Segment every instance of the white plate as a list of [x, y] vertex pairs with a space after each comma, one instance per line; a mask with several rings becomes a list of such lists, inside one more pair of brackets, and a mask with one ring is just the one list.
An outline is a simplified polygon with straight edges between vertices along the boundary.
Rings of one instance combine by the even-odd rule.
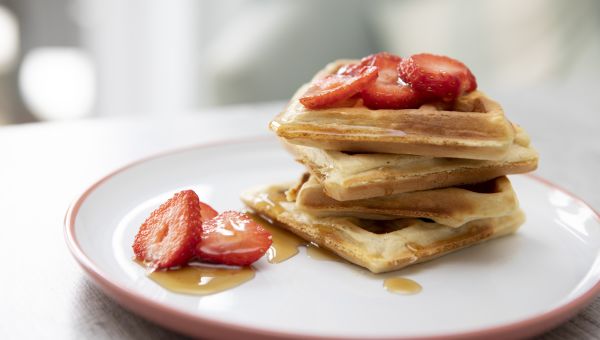
[[351, 337], [358, 338], [448, 337], [495, 337], [531, 335], [547, 329], [573, 315], [600, 292], [600, 225], [598, 215], [589, 207], [563, 190], [532, 176], [512, 176], [511, 179], [527, 217], [527, 222], [516, 234], [402, 270], [396, 274], [416, 281], [424, 288], [418, 295], [394, 295], [383, 289], [381, 279], [371, 277], [345, 264], [310, 259], [302, 248], [300, 254], [283, 263], [272, 265], [262, 258], [256, 265], [257, 273], [254, 279], [238, 287], [218, 294], [202, 297], [178, 294], [165, 290], [146, 277], [144, 271], [132, 261], [132, 240], [141, 222], [158, 205], [179, 190], [191, 188], [218, 210], [243, 208], [238, 198], [241, 191], [254, 185], [296, 179], [302, 170], [274, 139], [268, 138], [213, 144], [167, 153], [132, 164], [105, 177], [82, 194], [68, 211], [66, 222], [67, 242], [75, 257], [90, 276], [106, 293], [131, 310], [167, 327], [195, 336]]

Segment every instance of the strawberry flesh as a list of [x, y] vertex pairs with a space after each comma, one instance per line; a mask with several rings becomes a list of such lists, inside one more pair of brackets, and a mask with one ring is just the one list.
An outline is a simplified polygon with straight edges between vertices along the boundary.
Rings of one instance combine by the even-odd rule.
[[202, 261], [228, 265], [243, 266], [249, 265], [256, 261], [263, 256], [271, 245], [272, 241], [271, 234], [254, 221], [247, 215], [239, 212], [231, 211], [226, 211], [204, 224], [202, 236], [196, 247], [196, 256]]
[[199, 198], [193, 190], [185, 190], [176, 194], [152, 213], [141, 226], [134, 240], [133, 248], [136, 258], [145, 262], [154, 269], [160, 269], [184, 265], [194, 256], [194, 248], [200, 238], [202, 231], [202, 219]]
[[456, 98], [477, 88], [477, 83], [475, 77], [468, 68], [460, 61], [444, 56], [423, 53], [414, 55], [401, 61], [399, 65], [399, 73], [402, 80], [411, 85], [414, 90], [423, 95], [438, 98], [448, 102], [456, 99]]
[[423, 102], [423, 97], [415, 91], [408, 85], [403, 85], [391, 84], [383, 82], [378, 82], [362, 92], [362, 96], [364, 105], [371, 109], [405, 109], [418, 108]]
[[205, 203], [200, 201], [199, 203], [200, 209], [201, 219], [203, 223], [208, 221], [212, 219], [218, 215], [218, 212], [209, 205]]
[[401, 62], [402, 58], [396, 55], [386, 52], [379, 52], [379, 53], [370, 55], [361, 59], [360, 65], [367, 66], [375, 66], [379, 69], [378, 81], [381, 81], [389, 83], [396, 83], [398, 78], [397, 68], [399, 63]]
[[402, 60], [400, 57], [386, 52], [382, 52], [366, 57], [361, 60], [361, 65], [368, 66], [374, 66], [378, 68], [379, 72], [377, 80], [361, 92], [365, 107], [373, 109], [403, 109], [418, 108], [423, 102], [424, 97], [415, 91], [399, 79], [398, 67]]
[[300, 101], [304, 106], [310, 109], [320, 109], [330, 107], [349, 98], [358, 93], [376, 80], [378, 72], [376, 67], [357, 67], [349, 71], [342, 69], [338, 73], [326, 76], [326, 77], [316, 80], [301, 98]]

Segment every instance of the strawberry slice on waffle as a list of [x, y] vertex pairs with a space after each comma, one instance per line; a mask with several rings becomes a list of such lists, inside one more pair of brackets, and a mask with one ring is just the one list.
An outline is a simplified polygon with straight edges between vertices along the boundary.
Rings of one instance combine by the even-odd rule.
[[375, 81], [378, 74], [376, 67], [357, 67], [352, 69], [352, 73], [341, 69], [338, 73], [327, 76], [321, 79], [316, 80], [300, 99], [300, 102], [306, 107], [310, 109], [320, 109], [330, 107], [349, 98], [358, 93]]
[[377, 80], [369, 86], [364, 89], [361, 93], [365, 106], [372, 109], [399, 109], [418, 108], [422, 103], [424, 98], [410, 86], [402, 82], [399, 76], [398, 67], [402, 60], [400, 57], [386, 52], [382, 52], [365, 57], [361, 61], [361, 65], [366, 66], [375, 66], [380, 71]]
[[423, 53], [414, 55], [401, 61], [399, 65], [399, 73], [402, 80], [411, 85], [413, 89], [424, 95], [435, 97], [447, 102], [455, 100], [456, 98], [477, 88], [477, 84], [476, 79], [468, 67], [460, 61], [444, 56]]

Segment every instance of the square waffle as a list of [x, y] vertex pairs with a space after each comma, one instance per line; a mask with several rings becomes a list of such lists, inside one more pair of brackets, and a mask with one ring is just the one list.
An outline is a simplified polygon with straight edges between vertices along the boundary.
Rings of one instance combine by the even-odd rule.
[[[310, 86], [306, 84], [299, 89], [290, 102], [286, 109], [271, 122], [270, 128], [289, 143], [329, 150], [402, 154], [465, 158], [470, 159], [498, 160], [507, 156], [515, 135], [514, 128], [506, 118], [500, 105], [478, 90], [460, 97], [453, 104], [431, 103], [426, 104], [417, 109], [389, 110], [371, 110], [360, 104], [360, 100], [354, 102], [350, 101], [338, 107], [316, 110], [307, 109], [298, 101]], [[357, 61], [353, 60], [340, 60], [330, 64], [313, 78], [318, 79], [334, 73], [342, 66]]]
[[337, 201], [326, 195], [322, 186], [314, 177], [304, 176], [299, 184], [286, 193], [288, 200], [296, 201], [297, 208], [316, 217], [349, 216], [365, 219], [382, 220], [389, 220], [407, 217], [418, 218], [426, 218], [440, 224], [452, 227], [459, 227], [468, 222], [476, 219], [498, 217], [506, 215], [518, 208], [518, 201], [508, 178], [503, 176], [481, 183], [469, 185], [412, 192], [360, 200], [344, 201]]
[[392, 271], [417, 263], [426, 261], [475, 244], [512, 233], [524, 222], [524, 214], [518, 208], [506, 215], [499, 217], [485, 218], [471, 221], [457, 228], [450, 227], [413, 218], [403, 218], [392, 220], [367, 220], [354, 217], [315, 217], [299, 209], [294, 202], [287, 202], [285, 193], [291, 185], [275, 185], [258, 188], [244, 192], [241, 197], [243, 202], [256, 212], [277, 223], [282, 227], [309, 241], [328, 249], [349, 261], [376, 273]]
[[483, 182], [503, 175], [530, 172], [537, 168], [538, 154], [529, 144], [529, 137], [522, 128], [515, 126], [516, 136], [507, 153], [500, 160], [479, 160], [411, 155], [358, 153], [324, 150], [318, 148], [284, 143], [284, 145], [310, 172], [323, 186], [326, 194], [339, 201], [356, 200], [408, 192]]

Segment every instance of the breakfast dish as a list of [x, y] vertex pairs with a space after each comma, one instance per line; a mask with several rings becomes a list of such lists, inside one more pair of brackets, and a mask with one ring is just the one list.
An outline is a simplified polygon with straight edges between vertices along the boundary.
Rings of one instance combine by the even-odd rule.
[[515, 232], [526, 219], [509, 181], [504, 175], [530, 172], [537, 168], [538, 154], [530, 145], [530, 139], [524, 129], [508, 120], [500, 104], [478, 90], [475, 77], [463, 63], [452, 58], [424, 53], [402, 58], [384, 51], [358, 60], [338, 60], [328, 65], [297, 91], [286, 108], [269, 124], [284, 146], [308, 171], [298, 183], [265, 185], [242, 193], [241, 199], [250, 209], [305, 239], [375, 273], [387, 272], [432, 259], [466, 247]]
[[243, 202], [255, 211], [278, 223], [284, 228], [331, 251], [350, 262], [366, 268], [375, 273], [392, 271], [414, 264], [430, 260], [462, 248], [514, 232], [524, 221], [523, 212], [517, 208], [502, 216], [489, 218], [483, 218], [468, 222], [457, 228], [447, 226], [414, 218], [399, 218], [392, 220], [380, 221], [345, 216], [325, 217], [317, 217], [300, 210], [296, 204], [287, 201], [285, 192], [290, 186], [282, 185], [273, 185], [244, 192], [241, 197]]
[[[312, 148], [317, 156], [299, 160], [307, 169], [293, 168], [289, 157], [272, 139], [245, 139], [176, 150], [129, 164], [94, 183], [77, 198], [65, 215], [65, 237], [71, 253], [94, 284], [126, 308], [165, 327], [196, 338], [353, 338], [357, 339], [426, 338], [530, 338], [569, 319], [600, 294], [600, 216], [579, 199], [537, 176], [516, 176], [509, 181], [505, 175], [535, 170], [538, 158], [523, 130], [510, 123], [515, 133], [503, 157], [482, 148], [457, 158], [450, 143], [416, 148], [404, 145], [407, 154], [357, 150], [327, 150], [327, 144], [308, 146], [285, 141], [290, 148]], [[439, 56], [419, 55], [405, 59], [381, 53], [341, 67], [332, 78], [321, 78], [297, 99], [304, 107], [316, 111], [349, 106], [378, 113], [434, 107], [436, 112], [455, 110], [459, 101], [477, 93], [475, 79], [462, 63]], [[337, 173], [350, 176], [368, 170], [371, 181], [340, 199], [327, 189], [327, 180]], [[276, 265], [268, 258], [287, 229], [307, 241], [291, 242], [297, 253], [282, 265]], [[262, 230], [257, 216], [236, 211], [219, 212], [204, 202], [209, 202], [217, 208], [241, 208], [236, 198], [242, 189], [260, 183], [266, 183], [241, 195], [246, 206], [274, 223]], [[418, 294], [408, 297], [391, 294], [390, 287], [402, 281], [416, 284]], [[424, 187], [399, 187], [397, 194], [387, 188], [410, 173]], [[325, 247], [350, 262], [314, 256]], [[474, 247], [470, 246], [514, 233], [525, 222], [524, 210], [529, 213], [527, 225], [516, 235]], [[452, 253], [444, 258], [400, 271], [406, 279], [389, 272]], [[435, 181], [423, 174], [448, 162], [454, 166], [435, 172]], [[523, 149], [519, 161], [506, 161], [515, 147]], [[388, 166], [398, 171], [381, 176], [374, 170]], [[225, 293], [202, 297], [187, 295], [200, 289], [206, 294]], [[323, 155], [345, 161], [321, 163]], [[462, 168], [476, 169], [456, 181]], [[383, 180], [389, 180], [390, 186], [371, 191]], [[478, 176], [478, 169], [493, 168], [489, 175]], [[303, 173], [301, 181], [283, 182]], [[317, 172], [310, 164], [323, 164]], [[442, 154], [424, 154], [434, 149]]]
[[337, 201], [326, 194], [322, 185], [313, 177], [303, 176], [302, 180], [286, 193], [288, 201], [295, 201], [298, 209], [316, 217], [345, 216], [376, 220], [391, 220], [405, 217], [429, 219], [443, 225], [454, 227], [458, 227], [472, 220], [484, 218], [499, 217], [510, 213], [518, 207], [518, 202], [508, 177], [502, 176], [485, 182], [457, 187], [444, 188], [403, 193], [367, 199], [347, 201]]

